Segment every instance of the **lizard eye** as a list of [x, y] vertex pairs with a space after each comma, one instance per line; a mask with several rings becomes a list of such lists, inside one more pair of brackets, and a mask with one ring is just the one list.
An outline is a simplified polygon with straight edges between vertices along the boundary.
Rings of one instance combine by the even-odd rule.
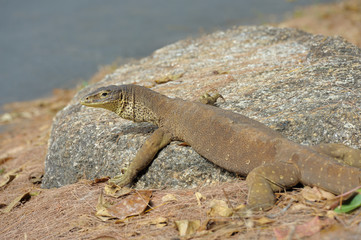
[[108, 93], [106, 92], [104, 92], [100, 95], [104, 97], [108, 95]]

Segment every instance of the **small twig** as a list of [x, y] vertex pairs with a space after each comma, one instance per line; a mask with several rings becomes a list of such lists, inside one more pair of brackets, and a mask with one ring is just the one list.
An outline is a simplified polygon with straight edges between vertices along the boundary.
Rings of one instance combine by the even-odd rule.
[[358, 186], [352, 189], [345, 193], [339, 195], [335, 197], [335, 199], [339, 198], [344, 197], [352, 193], [357, 191], [357, 190], [361, 189], [361, 185], [359, 186]]
[[280, 216], [281, 215], [282, 215], [290, 208], [294, 201], [293, 199], [292, 199], [289, 204], [280, 211], [276, 213], [272, 214], [268, 214], [265, 216], [271, 219], [273, 219]]
[[330, 199], [331, 201], [333, 200], [340, 199], [340, 200], [330, 206], [331, 208], [332, 209], [336, 207], [338, 204], [341, 208], [342, 205], [343, 197], [345, 197], [355, 192], [360, 189], [361, 189], [361, 186], [357, 186], [359, 187], [356, 187], [350, 190], [349, 191], [334, 197], [335, 198]]
[[235, 209], [231, 203], [227, 194], [224, 189], [223, 187], [222, 189], [223, 193], [227, 201], [227, 204], [233, 209]]

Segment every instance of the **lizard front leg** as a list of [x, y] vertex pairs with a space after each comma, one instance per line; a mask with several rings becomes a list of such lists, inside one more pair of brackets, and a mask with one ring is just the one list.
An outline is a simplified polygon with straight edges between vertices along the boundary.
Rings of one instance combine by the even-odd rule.
[[356, 167], [361, 169], [361, 150], [352, 148], [347, 146], [343, 144], [335, 143], [326, 143], [328, 144], [323, 143], [325, 144], [321, 144], [313, 146], [312, 145], [312, 149], [316, 150], [316, 151], [327, 155], [331, 157], [335, 158], [336, 161], [346, 164], [350, 166]]
[[249, 189], [248, 193], [247, 206], [249, 209], [260, 210], [266, 210], [270, 208], [274, 205], [275, 201], [275, 197], [274, 192], [282, 190], [293, 186], [297, 184], [300, 180], [300, 174], [299, 170], [293, 163], [277, 162], [268, 164], [262, 165], [252, 170], [249, 174], [246, 179]]
[[113, 185], [124, 186], [130, 184], [140, 171], [147, 167], [152, 161], [159, 150], [160, 150], [170, 143], [172, 138], [171, 134], [161, 128], [156, 129], [152, 135], [145, 141], [143, 145], [137, 153], [134, 159], [130, 164], [126, 171], [123, 175], [117, 176], [109, 180], [109, 184]]

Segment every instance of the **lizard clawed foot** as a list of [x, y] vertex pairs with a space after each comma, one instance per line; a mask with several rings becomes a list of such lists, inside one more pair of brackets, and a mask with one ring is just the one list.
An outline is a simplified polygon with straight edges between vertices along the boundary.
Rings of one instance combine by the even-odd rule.
[[111, 186], [115, 186], [123, 187], [132, 183], [133, 178], [129, 171], [125, 171], [125, 173], [121, 175], [114, 176], [114, 177], [108, 180], [108, 184]]
[[224, 102], [224, 100], [223, 96], [218, 93], [217, 93], [213, 96], [212, 96], [208, 93], [206, 93], [200, 97], [200, 102], [204, 104], [213, 105], [215, 104], [218, 99], [219, 98], [223, 99]]
[[130, 179], [124, 178], [124, 175], [118, 175], [108, 180], [108, 184], [112, 186], [115, 186], [116, 185], [120, 187], [123, 187], [131, 183], [132, 182], [128, 180]]

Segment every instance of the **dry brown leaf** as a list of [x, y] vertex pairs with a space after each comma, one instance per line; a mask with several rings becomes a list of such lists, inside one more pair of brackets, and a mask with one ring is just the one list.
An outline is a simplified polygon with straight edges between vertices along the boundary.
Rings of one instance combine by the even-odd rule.
[[308, 186], [306, 186], [302, 189], [301, 194], [306, 200], [315, 202], [318, 201], [335, 199], [335, 195], [322, 189], [315, 187], [312, 188]]
[[44, 173], [43, 171], [33, 171], [35, 172], [31, 172], [29, 175], [29, 181], [33, 184], [39, 184], [43, 181], [42, 180]]
[[337, 197], [333, 194], [329, 192], [319, 188], [318, 189], [320, 192], [322, 199], [328, 200], [332, 200], [336, 198]]
[[215, 75], [226, 74], [230, 73], [228, 71], [220, 70], [215, 70], [211, 72]]
[[211, 235], [212, 237], [212, 239], [221, 239], [228, 238], [237, 233], [241, 231], [242, 231], [242, 224], [237, 225], [235, 224], [229, 224], [229, 225], [214, 232], [215, 233]]
[[170, 194], [166, 194], [166, 195], [162, 197], [162, 202], [167, 202], [178, 201], [176, 197], [174, 196], [176, 195]]
[[0, 182], [0, 187], [2, 187], [9, 184], [11, 182], [15, 179], [17, 175], [8, 175], [5, 177], [4, 175], [3, 180], [4, 181]]
[[334, 212], [336, 211], [330, 210], [328, 212], [327, 210], [326, 216], [330, 219], [335, 219], [338, 215], [338, 213]]
[[149, 190], [139, 190], [130, 195], [125, 197], [126, 198], [121, 199], [116, 203], [114, 205], [110, 205], [110, 203], [106, 202], [103, 195], [103, 192], [100, 194], [96, 208], [97, 211], [95, 215], [103, 221], [107, 221], [108, 220], [117, 218], [121, 220], [125, 219], [127, 217], [140, 214], [145, 210], [148, 205], [150, 198], [153, 192]]
[[125, 187], [121, 187], [117, 185], [111, 185], [107, 184], [106, 186], [105, 184], [104, 190], [106, 195], [118, 198], [122, 196], [126, 195], [136, 190], [129, 188]]
[[178, 220], [180, 221], [175, 221], [176, 226], [179, 232], [180, 237], [181, 236], [185, 236], [193, 234], [199, 229], [200, 225], [200, 220]]
[[190, 144], [186, 142], [182, 142], [176, 145], [179, 145], [177, 146], [189, 147], [190, 145]]
[[245, 209], [246, 209], [247, 205], [245, 204], [241, 204], [237, 206], [234, 208], [234, 211], [241, 211]]
[[117, 240], [117, 238], [110, 236], [100, 236], [93, 239], [94, 240]]
[[206, 200], [206, 196], [205, 198], [201, 193], [197, 192], [195, 194], [196, 200], [197, 198], [198, 205], [201, 205], [201, 200]]
[[9, 213], [17, 204], [26, 202], [26, 201], [30, 200], [31, 196], [32, 196], [30, 192], [27, 192], [17, 197], [5, 208], [1, 210], [4, 213]]
[[321, 228], [325, 226], [331, 222], [329, 221], [322, 222], [319, 218], [318, 215], [311, 220], [310, 221], [298, 226], [278, 227], [273, 229], [275, 235], [278, 240], [287, 239], [299, 239], [304, 237], [308, 237], [320, 232]]
[[158, 217], [154, 219], [147, 220], [140, 223], [140, 224], [145, 225], [156, 225], [157, 228], [160, 228], [166, 226], [168, 223], [168, 218], [163, 217], [159, 216], [161, 217]]
[[109, 203], [105, 201], [103, 194], [103, 192], [101, 192], [99, 198], [98, 197], [98, 202], [96, 208], [97, 212], [94, 214], [103, 221], [107, 221], [108, 220], [116, 218], [110, 214], [107, 209], [110, 205]]
[[259, 225], [264, 225], [270, 223], [275, 222], [275, 219], [271, 219], [264, 216], [261, 217], [257, 219], [253, 219], [253, 221]]
[[230, 237], [236, 233], [242, 231], [242, 227], [244, 231], [244, 221], [242, 220], [237, 221], [235, 220], [230, 221], [230, 219], [228, 218], [218, 218], [214, 219], [210, 219], [207, 221], [203, 222], [201, 227], [198, 230], [195, 236], [191, 236], [197, 238], [204, 237], [200, 239], [224, 239], [228, 237]]
[[8, 184], [14, 180], [22, 170], [22, 167], [18, 168], [13, 169], [5, 174], [4, 175], [2, 179], [3, 179], [0, 183], [0, 187], [2, 187]]
[[110, 178], [111, 177], [104, 177], [102, 178], [97, 178], [93, 180], [91, 184], [93, 185], [104, 182], [108, 181]]
[[310, 208], [304, 204], [300, 203], [295, 203], [297, 204], [293, 204], [290, 208], [291, 211], [298, 211], [308, 209]]
[[309, 201], [316, 202], [316, 201], [320, 201], [322, 198], [321, 194], [318, 190], [317, 188], [312, 188], [308, 186], [306, 186], [301, 190], [301, 194], [303, 198]]
[[[0, 164], [4, 164], [4, 163], [13, 159], [15, 158], [12, 156], [10, 156], [6, 154], [2, 154], [0, 157]], [[1, 119], [0, 121], [1, 123]]]
[[214, 216], [229, 217], [233, 215], [233, 210], [229, 208], [226, 202], [222, 200], [215, 200], [215, 199], [210, 202], [210, 208], [212, 208], [208, 211], [208, 215], [213, 217]]
[[122, 199], [117, 203], [111, 206], [107, 209], [110, 214], [115, 217], [121, 220], [126, 218], [130, 216], [138, 215], [144, 212], [144, 211], [148, 206], [150, 199], [152, 195], [152, 191], [148, 190], [138, 190]]
[[230, 221], [231, 220], [227, 217], [222, 218], [222, 217], [220, 218], [214, 218], [208, 219], [208, 221], [203, 222], [203, 223], [200, 230], [208, 230], [217, 231], [217, 230], [231, 226], [235, 226], [239, 227], [244, 225], [245, 224], [244, 220], [240, 220], [238, 221], [234, 220]]

